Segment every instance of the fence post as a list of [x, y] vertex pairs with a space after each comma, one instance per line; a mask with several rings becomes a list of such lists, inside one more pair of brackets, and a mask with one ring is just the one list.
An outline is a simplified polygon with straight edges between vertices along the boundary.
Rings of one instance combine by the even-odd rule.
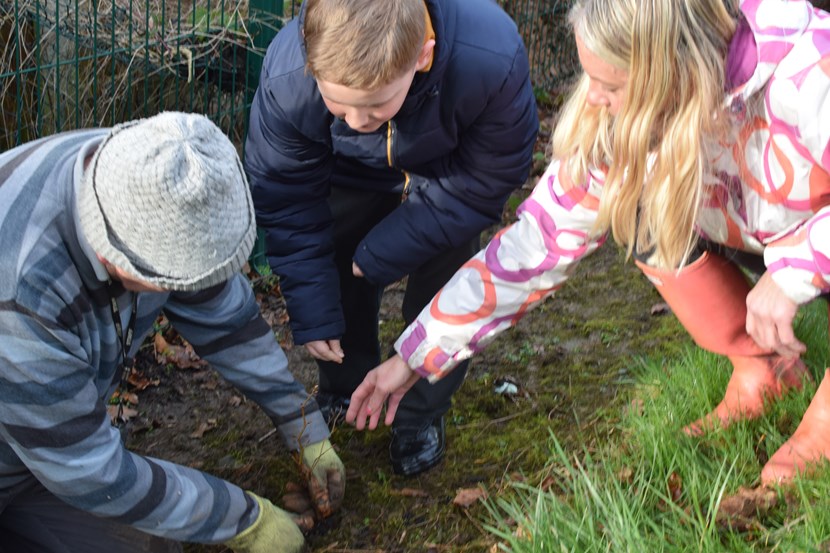
[[[258, 84], [262, 65], [267, 46], [275, 36], [282, 24], [283, 0], [250, 0], [247, 26], [253, 41], [253, 48], [248, 49], [246, 63], [246, 100], [244, 120], [245, 136], [247, 136], [251, 104]], [[252, 269], [262, 274], [270, 274], [270, 269], [266, 254], [264, 234], [259, 228], [258, 235], [249, 259], [249, 263]], [[244, 156], [245, 141], [243, 136], [242, 155]]]
[[282, 25], [283, 0], [250, 0], [247, 25], [248, 31], [252, 38], [252, 47], [247, 51], [246, 68], [246, 84], [247, 90], [246, 103], [249, 107], [258, 83], [263, 60], [266, 48]]

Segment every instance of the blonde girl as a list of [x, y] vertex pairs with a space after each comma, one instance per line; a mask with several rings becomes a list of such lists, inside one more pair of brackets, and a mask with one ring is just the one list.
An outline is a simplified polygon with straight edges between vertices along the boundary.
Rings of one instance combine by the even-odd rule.
[[[734, 368], [722, 400], [712, 412], [683, 428], [690, 436], [762, 414], [765, 406], [811, 377], [800, 358], [806, 347], [794, 336], [792, 323], [799, 307], [830, 290], [830, 16], [806, 1], [762, 0], [578, 0], [570, 13], [583, 72], [559, 119], [553, 141], [554, 159], [529, 198], [517, 209], [518, 222], [501, 232], [448, 283], [396, 342], [397, 355], [373, 371], [355, 392], [347, 419], [374, 428], [386, 401], [386, 424], [393, 419], [401, 392], [421, 376], [436, 381], [559, 288], [579, 261], [612, 235], [651, 280], [699, 346], [728, 357]], [[760, 474], [764, 483], [784, 482], [830, 456], [830, 379], [825, 377], [795, 433], [770, 459]], [[750, 282], [738, 266], [758, 276]]]

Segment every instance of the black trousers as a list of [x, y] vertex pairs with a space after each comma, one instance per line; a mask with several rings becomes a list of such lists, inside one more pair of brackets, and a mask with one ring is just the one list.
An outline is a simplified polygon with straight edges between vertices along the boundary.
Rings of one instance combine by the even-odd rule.
[[156, 537], [128, 526], [75, 509], [54, 496], [32, 477], [7, 490], [0, 490], [0, 553], [181, 553], [182, 547], [180, 543]]
[[[381, 362], [379, 338], [379, 316], [383, 287], [372, 285], [364, 279], [352, 275], [352, 260], [358, 244], [369, 231], [400, 204], [400, 195], [336, 187], [332, 191], [329, 202], [335, 221], [335, 257], [340, 279], [341, 300], [346, 328], [341, 343], [345, 356], [342, 364], [318, 361], [320, 391], [348, 397], [360, 383], [368, 372]], [[409, 325], [460, 266], [478, 251], [481, 242], [476, 238], [459, 247], [447, 250], [434, 257], [408, 276], [402, 307], [402, 318]], [[468, 363], [464, 361], [435, 385], [421, 379], [403, 398], [395, 420], [396, 426], [418, 423], [444, 414], [451, 407], [451, 396], [460, 386], [464, 379]]]
[[[687, 265], [691, 265], [707, 251], [722, 256], [747, 271], [754, 277], [760, 277], [766, 270], [762, 254], [756, 254], [730, 248], [720, 244], [700, 239], [688, 259]], [[653, 252], [650, 251], [639, 254], [635, 252], [634, 257], [645, 264]]]

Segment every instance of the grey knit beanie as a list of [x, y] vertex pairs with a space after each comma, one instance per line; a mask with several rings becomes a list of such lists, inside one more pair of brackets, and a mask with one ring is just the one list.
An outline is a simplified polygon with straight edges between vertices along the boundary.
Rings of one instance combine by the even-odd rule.
[[240, 160], [233, 145], [217, 126], [205, 116], [175, 112], [165, 112], [152, 117], [115, 126], [99, 146], [86, 170], [79, 200], [79, 214], [82, 231], [95, 251], [114, 265], [135, 277], [169, 290], [200, 290], [227, 280], [244, 265], [252, 249], [256, 235], [255, 217], [249, 189]]

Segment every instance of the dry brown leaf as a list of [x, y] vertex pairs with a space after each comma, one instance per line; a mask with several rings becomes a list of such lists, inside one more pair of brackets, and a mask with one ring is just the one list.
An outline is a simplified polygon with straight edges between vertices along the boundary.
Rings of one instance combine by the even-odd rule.
[[628, 412], [636, 416], [643, 416], [645, 412], [645, 403], [642, 398], [635, 398], [630, 401], [627, 407]]
[[207, 431], [211, 430], [217, 426], [217, 422], [216, 419], [209, 419], [201, 423], [197, 429], [192, 433], [190, 435], [191, 438], [202, 438]]
[[124, 392], [126, 393], [121, 393], [120, 396], [122, 398], [129, 403], [133, 405], [138, 405], [139, 402], [138, 395], [134, 393], [130, 392]]
[[674, 503], [678, 503], [679, 502], [683, 492], [683, 487], [682, 480], [678, 473], [672, 472], [668, 478], [667, 484], [669, 496]]
[[486, 491], [481, 487], [472, 488], [459, 489], [456, 496], [453, 500], [453, 504], [466, 508], [476, 502], [476, 501], [486, 499], [487, 495]]
[[518, 525], [516, 529], [514, 530], [513, 535], [517, 538], [521, 540], [532, 541], [532, 536], [530, 532], [526, 530], [524, 526]]
[[617, 472], [617, 477], [620, 482], [624, 484], [630, 485], [633, 481], [634, 472], [632, 468], [628, 466], [624, 466]]
[[137, 410], [124, 405], [119, 418], [119, 405], [108, 405], [107, 410], [111, 423], [116, 424], [128, 422], [138, 414]]
[[207, 365], [206, 361], [201, 360], [195, 352], [190, 344], [180, 345], [170, 344], [160, 333], [156, 333], [154, 337], [154, 345], [156, 361], [161, 364], [172, 364], [181, 369], [194, 368], [200, 368]]
[[139, 400], [138, 395], [134, 393], [130, 392], [125, 392], [120, 390], [116, 390], [112, 397], [115, 400], [123, 401], [130, 404], [134, 406], [139, 404]]
[[234, 395], [229, 399], [228, 404], [232, 407], [237, 407], [242, 404], [243, 399], [239, 396]]
[[140, 372], [134, 368], [132, 368], [126, 381], [134, 388], [139, 391], [143, 390], [151, 386], [158, 386], [160, 382], [159, 378], [151, 379], [147, 378]]
[[716, 515], [716, 523], [740, 531], [745, 531], [754, 527], [759, 517], [764, 515], [777, 504], [778, 496], [776, 491], [766, 488], [745, 488], [741, 487], [736, 493], [723, 499]]
[[539, 486], [542, 491], [546, 492], [556, 483], [556, 479], [551, 475], [547, 475], [542, 481]]

